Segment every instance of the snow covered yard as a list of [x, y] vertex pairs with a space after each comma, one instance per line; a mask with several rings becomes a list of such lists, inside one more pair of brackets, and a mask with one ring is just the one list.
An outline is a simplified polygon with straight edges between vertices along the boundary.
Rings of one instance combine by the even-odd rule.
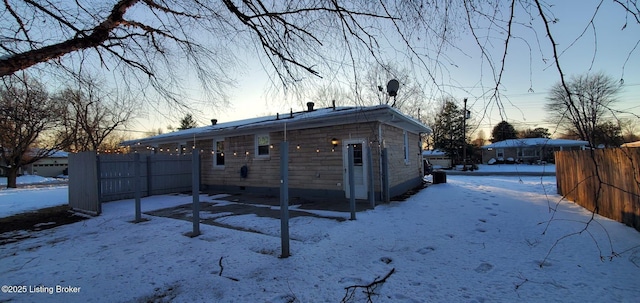
[[48, 178], [32, 175], [24, 175], [17, 178], [18, 189], [6, 189], [7, 177], [0, 177], [0, 187], [5, 187], [0, 189], [0, 218], [9, 216], [27, 211], [31, 211], [47, 207], [62, 205], [68, 204], [68, 191], [66, 185], [56, 185], [62, 182], [61, 179], [53, 178]]
[[[405, 201], [378, 206], [375, 210], [357, 213], [357, 220], [340, 222], [306, 217], [291, 221], [291, 232], [297, 240], [291, 242], [291, 257], [279, 260], [280, 240], [275, 234], [280, 224], [278, 219], [259, 218], [260, 226], [255, 225], [256, 217], [249, 215], [233, 217], [232, 225], [263, 229], [266, 235], [201, 224], [202, 235], [191, 239], [182, 234], [191, 231], [192, 224], [188, 221], [145, 215], [150, 221], [133, 224], [133, 200], [125, 200], [104, 204], [101, 216], [73, 224], [36, 232], [33, 238], [0, 246], [0, 281], [2, 285], [26, 286], [27, 293], [0, 293], [0, 301], [26, 302], [340, 302], [345, 296], [347, 286], [368, 284], [395, 270], [375, 291], [374, 302], [636, 302], [640, 292], [640, 233], [624, 225], [596, 216], [586, 232], [555, 242], [563, 237], [582, 230], [591, 216], [587, 211], [570, 202], [560, 202], [553, 223], [547, 224], [560, 197], [555, 195], [555, 177], [478, 176], [448, 176], [448, 183], [430, 186]], [[190, 203], [191, 196], [167, 195], [142, 199], [143, 212]], [[367, 301], [359, 289], [354, 294], [353, 302]], [[56, 286], [65, 287], [69, 293], [57, 293]], [[211, 201], [216, 198], [202, 195], [201, 201]], [[610, 260], [613, 251], [619, 255]]]

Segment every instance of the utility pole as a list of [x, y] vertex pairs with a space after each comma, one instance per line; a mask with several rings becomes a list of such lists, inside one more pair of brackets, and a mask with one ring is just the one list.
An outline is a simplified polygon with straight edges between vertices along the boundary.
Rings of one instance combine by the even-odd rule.
[[467, 169], [466, 151], [467, 147], [466, 140], [466, 120], [470, 117], [470, 113], [467, 109], [467, 98], [464, 98], [463, 119], [463, 171], [466, 171]]

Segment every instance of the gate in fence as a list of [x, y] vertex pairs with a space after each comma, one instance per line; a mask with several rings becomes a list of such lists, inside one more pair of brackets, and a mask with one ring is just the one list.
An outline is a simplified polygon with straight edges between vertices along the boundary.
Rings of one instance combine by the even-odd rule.
[[74, 209], [96, 215], [101, 214], [101, 203], [110, 201], [135, 198], [136, 188], [140, 191], [141, 196], [148, 196], [187, 191], [191, 191], [192, 181], [192, 157], [188, 156], [162, 155], [148, 155], [138, 154], [98, 155], [95, 151], [69, 154], [69, 205]]

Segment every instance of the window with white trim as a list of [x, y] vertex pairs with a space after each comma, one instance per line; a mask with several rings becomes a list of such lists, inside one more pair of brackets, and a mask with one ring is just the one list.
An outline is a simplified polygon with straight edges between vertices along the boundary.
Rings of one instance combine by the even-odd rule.
[[268, 134], [259, 134], [261, 135], [256, 135], [255, 140], [255, 153], [256, 157], [268, 157], [270, 154], [270, 138]]
[[504, 158], [504, 149], [502, 148], [497, 148], [496, 151], [496, 157], [499, 158]]
[[224, 167], [225, 163], [224, 144], [224, 139], [215, 139], [213, 143], [213, 163], [214, 167]]

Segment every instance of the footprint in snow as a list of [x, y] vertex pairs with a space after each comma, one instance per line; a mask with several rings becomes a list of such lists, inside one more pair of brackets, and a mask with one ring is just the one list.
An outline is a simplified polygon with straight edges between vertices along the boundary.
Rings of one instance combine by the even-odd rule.
[[474, 269], [476, 272], [481, 273], [485, 273], [493, 269], [494, 266], [492, 264], [488, 263], [482, 263], [475, 269]]
[[425, 255], [431, 252], [435, 251], [435, 248], [430, 246], [428, 247], [420, 248], [420, 249], [416, 251], [420, 254]]

